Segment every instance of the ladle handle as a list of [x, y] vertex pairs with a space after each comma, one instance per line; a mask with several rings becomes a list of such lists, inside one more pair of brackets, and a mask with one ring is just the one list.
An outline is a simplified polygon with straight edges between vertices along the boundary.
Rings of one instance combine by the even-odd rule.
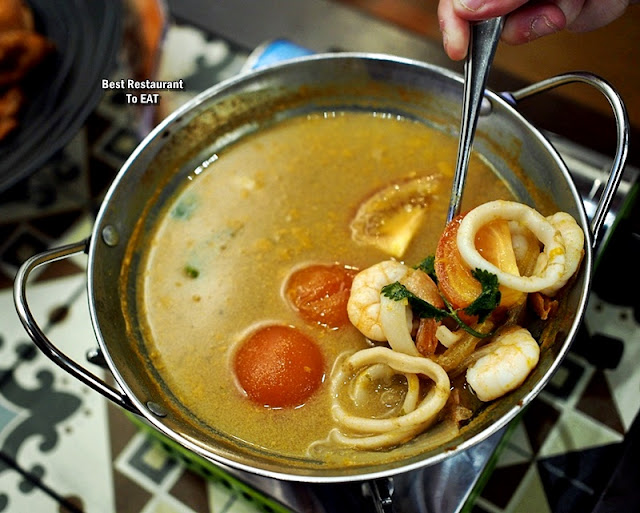
[[465, 63], [465, 78], [463, 92], [463, 104], [457, 158], [447, 218], [447, 224], [454, 217], [459, 214], [467, 171], [481, 104], [483, 99], [489, 72], [498, 43], [504, 21], [504, 17], [498, 17], [472, 24], [468, 54]]
[[617, 189], [622, 177], [628, 153], [630, 127], [627, 111], [621, 96], [606, 80], [596, 75], [585, 72], [572, 72], [549, 78], [516, 91], [500, 93], [502, 97], [515, 106], [517, 102], [537, 94], [559, 86], [571, 83], [584, 83], [592, 86], [599, 90], [608, 100], [613, 110], [616, 125], [617, 139], [616, 153], [603, 191], [599, 198], [598, 203], [592, 218], [590, 227], [592, 239], [592, 248], [596, 247], [599, 235], [606, 218], [611, 202], [615, 196]]
[[48, 264], [87, 251], [88, 245], [88, 239], [79, 242], [51, 249], [33, 256], [22, 264], [17, 273], [14, 284], [14, 301], [18, 315], [28, 334], [40, 350], [56, 364], [82, 382], [123, 408], [133, 413], [140, 414], [140, 412], [127, 396], [109, 385], [100, 378], [84, 368], [59, 350], [47, 337], [37, 323], [28, 305], [26, 290], [28, 279], [33, 270], [42, 265]]

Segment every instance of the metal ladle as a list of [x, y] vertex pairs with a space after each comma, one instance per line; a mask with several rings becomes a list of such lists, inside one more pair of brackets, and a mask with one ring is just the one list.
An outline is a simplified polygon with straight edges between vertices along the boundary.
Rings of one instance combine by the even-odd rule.
[[463, 106], [457, 160], [447, 218], [447, 223], [459, 214], [469, 162], [470, 154], [489, 71], [502, 30], [505, 17], [499, 17], [472, 24], [468, 54], [465, 62], [464, 73]]

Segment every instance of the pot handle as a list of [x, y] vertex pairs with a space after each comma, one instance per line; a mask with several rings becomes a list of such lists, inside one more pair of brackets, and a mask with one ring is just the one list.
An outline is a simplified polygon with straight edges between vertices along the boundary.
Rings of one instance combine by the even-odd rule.
[[84, 368], [60, 351], [46, 336], [37, 323], [27, 303], [26, 287], [29, 276], [33, 270], [40, 266], [87, 251], [89, 243], [89, 238], [79, 242], [51, 249], [35, 255], [24, 262], [17, 272], [14, 283], [14, 301], [19, 318], [31, 338], [40, 350], [55, 363], [74, 377], [126, 410], [139, 415], [140, 412], [126, 395], [107, 384], [103, 380]]
[[615, 194], [622, 176], [628, 152], [629, 140], [629, 121], [627, 111], [621, 96], [606, 80], [596, 75], [586, 72], [573, 72], [558, 75], [541, 81], [513, 92], [506, 92], [500, 93], [501, 97], [514, 106], [520, 101], [534, 95], [562, 85], [578, 82], [590, 85], [599, 90], [608, 99], [613, 111], [616, 125], [617, 137], [617, 146], [615, 155], [605, 187], [599, 199], [598, 204], [591, 221], [592, 247], [596, 247], [599, 233], [603, 225], [612, 200]]
[[394, 513], [393, 497], [395, 486], [392, 476], [387, 478], [379, 478], [363, 482], [361, 486], [363, 495], [371, 498], [375, 513]]

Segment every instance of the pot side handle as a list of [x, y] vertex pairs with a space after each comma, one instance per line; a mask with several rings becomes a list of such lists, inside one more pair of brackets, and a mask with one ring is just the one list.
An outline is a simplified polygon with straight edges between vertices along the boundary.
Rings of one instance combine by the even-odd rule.
[[28, 278], [32, 271], [38, 267], [59, 260], [87, 251], [89, 239], [79, 242], [51, 249], [35, 255], [23, 263], [16, 275], [14, 283], [14, 301], [17, 313], [25, 329], [38, 348], [49, 358], [64, 370], [88, 386], [123, 408], [135, 414], [140, 414], [140, 412], [126, 395], [107, 384], [103, 380], [81, 366], [58, 349], [46, 336], [37, 323], [28, 305], [26, 290]]
[[593, 248], [597, 244], [599, 233], [603, 225], [611, 203], [614, 197], [622, 176], [628, 152], [629, 140], [629, 121], [627, 111], [621, 96], [607, 81], [596, 75], [586, 72], [574, 72], [557, 75], [513, 92], [500, 93], [501, 97], [514, 106], [520, 101], [534, 95], [562, 85], [579, 82], [595, 87], [606, 97], [613, 110], [616, 125], [617, 137], [617, 148], [605, 187], [600, 197], [590, 225]]

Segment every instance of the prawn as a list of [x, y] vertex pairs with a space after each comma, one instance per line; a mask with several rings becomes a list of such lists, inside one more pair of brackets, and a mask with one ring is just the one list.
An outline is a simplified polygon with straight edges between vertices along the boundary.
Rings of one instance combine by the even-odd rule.
[[[350, 321], [361, 333], [371, 340], [378, 341], [387, 341], [382, 325], [381, 316], [381, 289], [385, 286], [400, 280], [410, 271], [409, 267], [399, 262], [392, 260], [387, 260], [378, 263], [359, 272], [353, 279], [350, 296], [347, 305], [347, 312]], [[408, 322], [412, 321], [409, 317]]]
[[519, 387], [539, 361], [540, 350], [538, 344], [527, 329], [515, 325], [513, 328], [500, 334], [488, 345], [478, 350], [479, 357], [467, 370], [466, 379], [478, 398], [484, 402], [494, 400]]

